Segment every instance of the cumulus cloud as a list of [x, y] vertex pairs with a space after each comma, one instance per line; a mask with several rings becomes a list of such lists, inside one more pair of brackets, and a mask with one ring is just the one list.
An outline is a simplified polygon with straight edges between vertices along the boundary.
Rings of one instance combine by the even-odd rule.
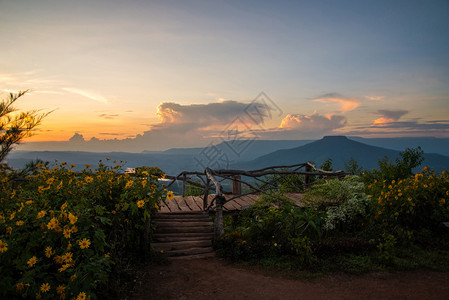
[[359, 106], [360, 106], [361, 102], [359, 99], [346, 97], [338, 93], [329, 93], [322, 95], [312, 99], [314, 101], [327, 104], [334, 104], [334, 103], [339, 105], [339, 110], [344, 113], [347, 112], [351, 111], [355, 109]]
[[406, 110], [378, 110], [376, 113], [381, 116], [381, 117], [375, 120], [374, 119], [374, 124], [377, 125], [381, 125], [398, 121], [401, 117], [410, 112]]
[[[244, 114], [245, 108], [249, 105], [246, 103], [228, 100], [214, 103], [204, 104], [199, 104], [183, 105], [171, 102], [167, 102], [161, 103], [158, 107], [158, 111], [157, 113], [161, 121], [161, 124], [189, 124], [196, 123], [198, 128], [210, 126], [211, 124], [222, 125], [230, 123], [238, 116]], [[248, 122], [252, 122], [249, 119]]]
[[343, 116], [335, 115], [331, 115], [323, 116], [316, 113], [311, 115], [289, 114], [281, 121], [280, 128], [290, 130], [295, 129], [293, 130], [310, 131], [308, 132], [317, 131], [330, 131], [341, 127], [346, 124], [346, 118]]

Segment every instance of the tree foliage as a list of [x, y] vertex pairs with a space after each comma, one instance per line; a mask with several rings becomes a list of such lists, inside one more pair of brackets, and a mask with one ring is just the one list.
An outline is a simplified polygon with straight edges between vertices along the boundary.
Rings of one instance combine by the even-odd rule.
[[40, 113], [36, 110], [27, 111], [25, 112], [18, 110], [14, 105], [17, 100], [28, 92], [28, 90], [13, 94], [15, 93], [10, 93], [8, 97], [0, 102], [0, 164], [12, 149], [14, 145], [19, 144], [23, 139], [32, 135], [33, 129], [41, 123], [42, 119], [46, 117], [50, 112], [44, 113]]

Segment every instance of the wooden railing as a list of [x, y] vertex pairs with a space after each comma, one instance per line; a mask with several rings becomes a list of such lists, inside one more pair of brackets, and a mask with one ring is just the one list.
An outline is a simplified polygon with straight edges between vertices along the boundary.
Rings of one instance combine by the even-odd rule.
[[[185, 171], [176, 176], [166, 176], [166, 178], [173, 180], [165, 187], [168, 188], [178, 180], [182, 180], [182, 195], [184, 196], [186, 192], [186, 185], [188, 184], [203, 189], [203, 210], [208, 211], [212, 210], [215, 203], [215, 234], [218, 239], [223, 233], [223, 205], [228, 202], [234, 199], [245, 195], [265, 193], [270, 190], [277, 188], [280, 181], [290, 175], [297, 179], [296, 184], [290, 187], [284, 186], [293, 190], [303, 191], [313, 184], [311, 180], [312, 176], [325, 177], [343, 177], [349, 174], [342, 171], [329, 171], [321, 170], [308, 161], [307, 163], [285, 166], [273, 166], [257, 170], [248, 171], [242, 170], [214, 170], [207, 168], [202, 172], [193, 172]], [[231, 191], [225, 191], [222, 182], [226, 180], [231, 180]], [[208, 200], [210, 192], [216, 194], [208, 205]], [[227, 194], [231, 196], [227, 199], [223, 196]], [[199, 181], [194, 181], [195, 177]], [[241, 178], [250, 178], [250, 180]], [[244, 193], [241, 192], [245, 189]]]

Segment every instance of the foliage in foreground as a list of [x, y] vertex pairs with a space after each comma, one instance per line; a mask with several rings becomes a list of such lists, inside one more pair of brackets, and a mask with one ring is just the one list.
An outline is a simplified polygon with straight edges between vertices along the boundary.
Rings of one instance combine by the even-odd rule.
[[157, 189], [157, 179], [165, 175], [157, 168], [138, 168], [135, 174], [124, 174], [120, 166], [108, 167], [100, 163], [99, 167], [92, 171], [88, 165], [82, 172], [73, 172], [74, 165], [68, 166], [63, 163], [52, 168], [47, 165], [41, 164], [36, 172], [29, 175], [26, 182], [19, 184], [11, 179], [11, 174], [1, 173], [0, 204], [0, 272], [2, 276], [0, 283], [0, 296], [10, 298], [16, 296], [47, 299], [97, 298], [106, 287], [113, 271], [118, 271], [131, 260], [140, 260], [148, 244], [148, 236], [151, 231], [150, 215], [156, 211], [162, 198], [167, 196]]
[[[380, 169], [366, 172], [361, 176], [347, 176], [344, 180], [334, 179], [322, 181], [313, 186], [304, 196], [307, 208], [294, 207], [281, 195], [273, 194], [235, 220], [226, 227], [227, 232], [217, 245], [223, 255], [233, 259], [255, 261], [260, 265], [269, 265], [286, 267], [296, 269], [311, 268], [311, 261], [314, 267], [323, 270], [341, 270], [354, 273], [389, 268], [400, 270], [414, 268], [428, 268], [442, 270], [449, 270], [449, 264], [440, 262], [449, 260], [449, 230], [441, 224], [449, 221], [449, 177], [447, 171], [438, 174], [426, 168], [416, 174], [411, 173], [418, 163], [422, 162], [420, 149], [406, 149], [394, 163], [383, 158], [379, 163]], [[309, 230], [297, 230], [296, 224], [300, 224]]]

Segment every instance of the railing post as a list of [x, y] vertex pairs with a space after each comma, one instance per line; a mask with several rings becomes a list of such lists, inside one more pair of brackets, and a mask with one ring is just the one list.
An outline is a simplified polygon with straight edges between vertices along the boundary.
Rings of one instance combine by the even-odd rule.
[[[307, 174], [305, 174], [304, 177], [305, 188], [307, 188], [309, 186], [310, 182], [310, 176]], [[305, 171], [307, 172], [311, 172], [312, 168], [308, 163], [305, 167]]]
[[223, 196], [218, 196], [217, 194], [216, 199], [216, 204], [215, 223], [214, 221], [215, 229], [215, 239], [217, 239], [221, 237], [224, 233], [223, 222], [223, 214], [222, 205], [224, 198]]
[[186, 178], [186, 174], [183, 174], [182, 193], [183, 198], [185, 196], [185, 192]]
[[206, 210], [208, 206], [208, 201], [209, 191], [210, 179], [207, 179], [206, 183], [205, 192], [204, 190], [203, 206], [203, 210]]
[[235, 195], [240, 195], [241, 193], [241, 176], [239, 175], [236, 175], [232, 176], [232, 194]]

